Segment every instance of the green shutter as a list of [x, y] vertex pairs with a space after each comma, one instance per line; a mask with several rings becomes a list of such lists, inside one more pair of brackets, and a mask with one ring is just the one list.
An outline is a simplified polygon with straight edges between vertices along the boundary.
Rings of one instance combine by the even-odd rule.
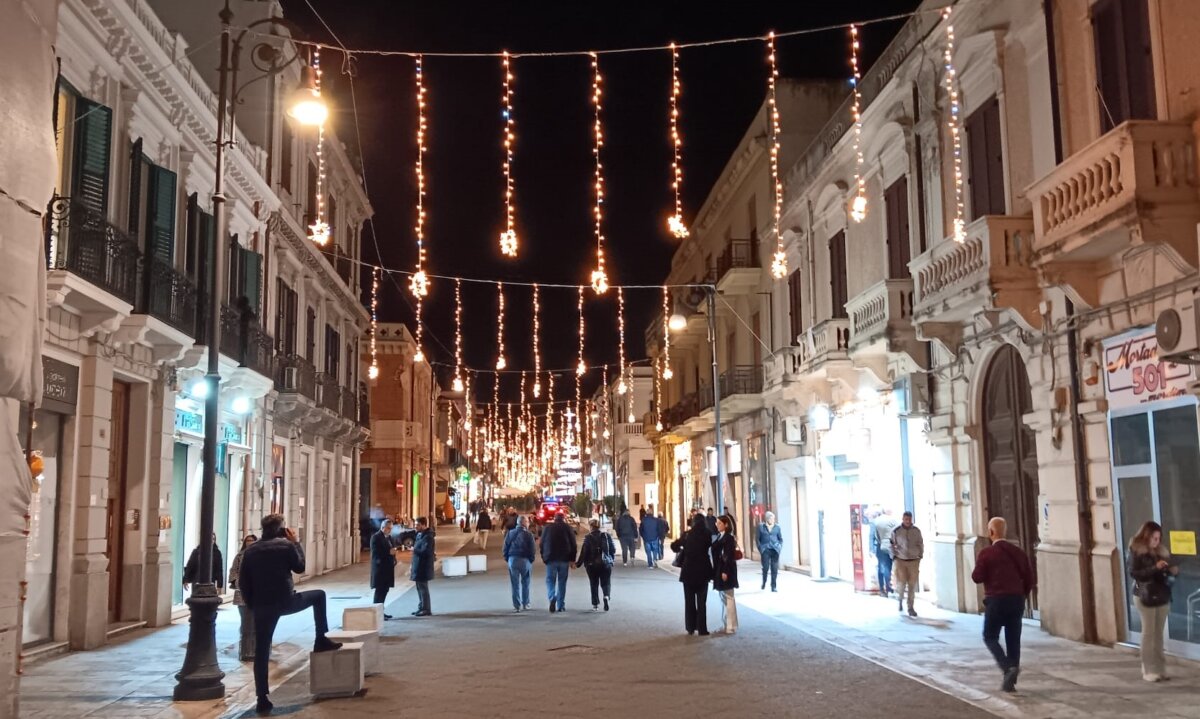
[[74, 169], [72, 181], [72, 193], [75, 200], [101, 218], [107, 217], [107, 209], [111, 132], [111, 109], [82, 98], [78, 98], [76, 104], [75, 125], [76, 138], [74, 152]]
[[261, 304], [262, 264], [262, 255], [247, 249], [242, 250], [243, 293], [247, 300], [251, 309], [257, 316], [260, 312]]
[[150, 168], [149, 197], [150, 208], [149, 213], [150, 223], [147, 239], [147, 253], [169, 266], [173, 266], [174, 260], [176, 194], [176, 173], [151, 164]]
[[130, 180], [128, 226], [129, 234], [136, 239], [138, 235], [141, 219], [141, 175], [143, 164], [142, 156], [143, 152], [143, 142], [141, 138], [132, 143], [130, 157]]

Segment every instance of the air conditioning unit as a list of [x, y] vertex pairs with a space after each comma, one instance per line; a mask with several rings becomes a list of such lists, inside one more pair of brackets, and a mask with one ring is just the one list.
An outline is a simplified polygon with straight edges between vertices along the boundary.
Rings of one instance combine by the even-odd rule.
[[1155, 330], [1158, 347], [1158, 356], [1160, 360], [1166, 360], [1179, 364], [1200, 364], [1200, 343], [1198, 343], [1197, 320], [1200, 315], [1200, 298], [1178, 309], [1168, 309], [1161, 312], [1157, 318]]
[[299, 385], [299, 367], [285, 367], [283, 375], [283, 385], [285, 390], [293, 391], [297, 389]]
[[808, 440], [808, 427], [805, 421], [801, 417], [793, 416], [789, 416], [783, 418], [784, 434], [784, 440], [785, 444], [796, 446], [803, 446], [807, 444]]

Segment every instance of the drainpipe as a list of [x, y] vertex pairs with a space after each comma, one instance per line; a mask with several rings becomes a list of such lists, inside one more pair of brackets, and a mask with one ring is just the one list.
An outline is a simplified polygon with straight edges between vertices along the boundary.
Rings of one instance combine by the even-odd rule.
[[[1079, 552], [1082, 610], [1084, 641], [1095, 644], [1098, 640], [1097, 614], [1095, 596], [1095, 580], [1092, 557], [1095, 546], [1094, 525], [1091, 507], [1091, 490], [1084, 439], [1083, 421], [1078, 406], [1081, 400], [1080, 369], [1078, 354], [1078, 330], [1072, 321], [1077, 311], [1073, 302], [1068, 296], [1065, 300], [1065, 311], [1068, 322], [1067, 343], [1069, 370], [1069, 395], [1074, 466], [1075, 470], [1080, 548]], [[1044, 0], [1043, 9], [1046, 34], [1048, 68], [1051, 96], [1052, 131], [1056, 165], [1063, 162], [1061, 107], [1058, 92], [1058, 79], [1054, 24], [1054, 0]]]

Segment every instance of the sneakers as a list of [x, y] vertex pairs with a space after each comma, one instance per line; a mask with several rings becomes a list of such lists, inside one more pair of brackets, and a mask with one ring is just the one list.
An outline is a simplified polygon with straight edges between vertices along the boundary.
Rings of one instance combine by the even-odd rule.
[[333, 651], [339, 649], [342, 645], [341, 643], [331, 640], [324, 636], [320, 636], [315, 641], [313, 651], [315, 653]]
[[910, 607], [907, 611], [908, 616], [914, 618], [918, 616], [914, 608]]
[[1019, 668], [1015, 667], [1011, 667], [1004, 671], [1001, 688], [1002, 692], [1011, 693], [1015, 691], [1016, 684], [1019, 673]]
[[1147, 673], [1143, 675], [1144, 681], [1149, 682], [1155, 683], [1163, 681], [1164, 677], [1161, 675], [1153, 673]]
[[520, 613], [522, 612], [522, 608], [518, 606], [519, 607], [514, 607], [513, 612], [516, 613]]
[[605, 612], [609, 611], [610, 607], [610, 599], [607, 595], [603, 599], [603, 607]]
[[623, 567], [627, 567], [628, 566], [628, 562], [627, 561], [623, 561], [622, 565]]
[[772, 587], [771, 590], [771, 592], [776, 592], [778, 591], [776, 587]]
[[422, 611], [414, 612], [413, 616], [418, 617], [423, 617], [432, 616], [432, 612], [425, 610]]
[[522, 611], [527, 611], [531, 610], [531, 605], [527, 603], [522, 606]]
[[256, 705], [256, 713], [261, 716], [269, 715], [273, 709], [273, 705], [265, 695], [258, 698]]
[[590, 611], [594, 613], [596, 613], [600, 612], [600, 607], [597, 605], [593, 605], [595, 606], [592, 606]]

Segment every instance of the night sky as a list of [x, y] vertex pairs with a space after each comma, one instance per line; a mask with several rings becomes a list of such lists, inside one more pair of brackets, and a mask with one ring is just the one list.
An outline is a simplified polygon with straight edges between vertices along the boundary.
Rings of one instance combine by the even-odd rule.
[[[425, 57], [428, 130], [426, 159], [428, 271], [437, 274], [525, 282], [585, 284], [594, 263], [591, 71], [588, 57], [522, 58], [514, 60], [515, 190], [520, 256], [514, 260], [499, 254], [498, 236], [504, 227], [500, 59]], [[310, 0], [346, 47], [429, 52], [524, 52], [606, 49], [762, 35], [871, 19], [913, 10], [919, 0], [854, 0], [850, 2], [633, 3], [399, 2], [395, 0]], [[669, 51], [600, 56], [604, 87], [605, 224], [610, 283], [653, 284], [664, 280], [677, 244], [666, 232], [665, 219], [672, 211], [668, 133]], [[411, 57], [358, 56], [354, 82], [365, 170], [381, 257], [365, 232], [362, 260], [409, 271], [415, 262], [415, 92]], [[748, 43], [681, 50], [685, 217], [691, 222], [766, 95], [765, 45]], [[847, 31], [841, 29], [777, 40], [781, 76], [798, 78], [835, 78], [848, 76]], [[543, 369], [573, 368], [577, 351], [575, 291], [547, 288], [541, 290]], [[495, 365], [496, 290], [492, 285], [463, 284], [465, 364], [488, 370]], [[426, 308], [426, 352], [436, 361], [454, 361], [453, 282], [433, 280]], [[532, 368], [530, 289], [507, 286], [506, 352], [509, 369]], [[587, 291], [587, 356], [590, 364], [617, 360], [616, 292], [598, 299]], [[334, 128], [353, 156], [359, 150], [348, 80], [339, 70], [340, 58], [324, 53], [325, 87], [333, 98]], [[627, 291], [627, 358], [643, 358], [644, 330], [662, 302], [657, 290]], [[380, 295], [380, 321], [412, 321], [406, 276], [395, 275]], [[286, 15], [316, 40], [335, 43], [304, 0], [283, 0]], [[868, 68], [902, 23], [871, 24], [861, 30], [864, 66]], [[501, 386], [505, 396], [515, 396], [515, 375]], [[589, 386], [599, 383], [598, 373], [589, 373]], [[477, 387], [490, 396], [489, 381]], [[570, 382], [559, 383], [562, 398]]]

